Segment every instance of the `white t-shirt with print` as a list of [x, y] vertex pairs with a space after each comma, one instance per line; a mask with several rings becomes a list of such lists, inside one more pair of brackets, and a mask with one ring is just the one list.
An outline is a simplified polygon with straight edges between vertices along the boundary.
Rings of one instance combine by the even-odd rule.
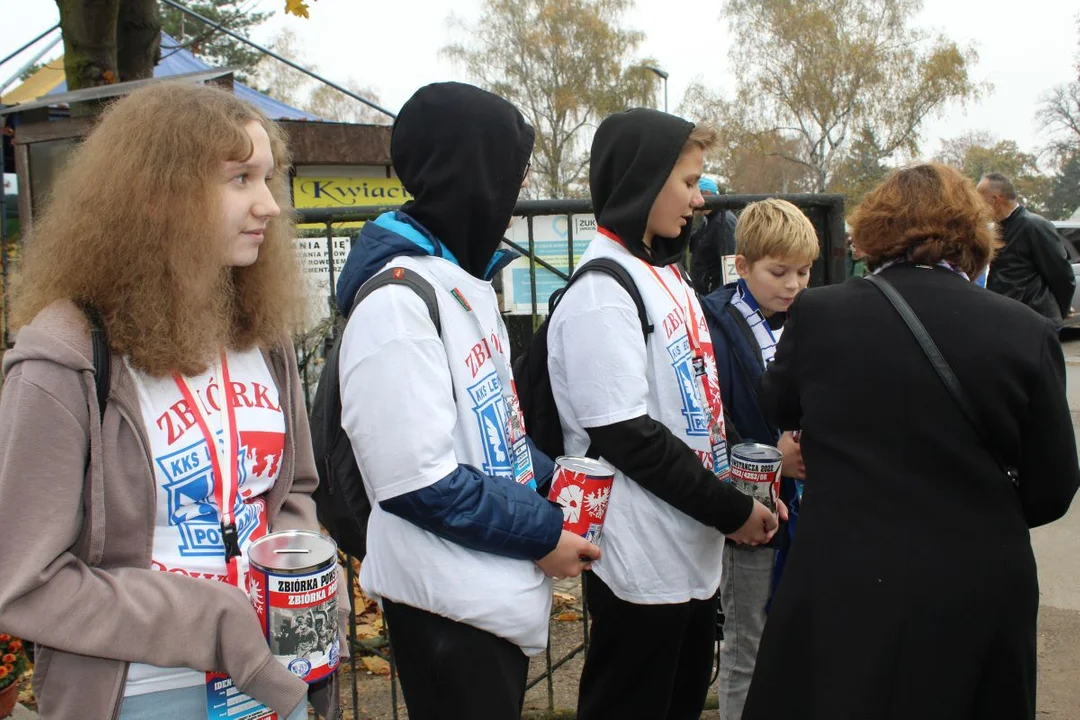
[[[339, 364], [343, 410], [342, 423], [349, 436], [372, 506], [367, 535], [367, 554], [360, 573], [361, 586], [371, 597], [386, 598], [473, 626], [517, 644], [529, 656], [545, 649], [552, 593], [551, 583], [533, 562], [472, 550], [444, 539], [382, 509], [378, 502], [432, 485], [465, 464], [512, 483], [511, 450], [507, 442], [507, 412], [496, 362], [509, 364], [509, 342], [490, 283], [475, 278], [448, 260], [434, 257], [398, 257], [386, 266], [414, 269], [436, 288], [443, 336], [437, 335], [425, 304], [410, 288], [391, 285], [373, 292], [357, 307], [344, 333]], [[475, 312], [476, 321], [451, 294], [456, 288]]]
[[[600, 234], [591, 243], [578, 266], [599, 257], [612, 258], [625, 267], [637, 285], [654, 329], [645, 341], [634, 301], [613, 278], [597, 271], [586, 274], [568, 289], [550, 319], [548, 368], [568, 454], [584, 455], [590, 443], [585, 428], [606, 426], [646, 414], [663, 425], [698, 454], [707, 468], [714, 469], [706, 410], [700, 402], [687, 329], [683, 320], [692, 308], [705, 361], [710, 401], [720, 402], [715, 359], [706, 322], [697, 299], [672, 266], [654, 269], [672, 292], [670, 296], [646, 265], [618, 243]], [[696, 521], [617, 471], [610, 496], [601, 543], [602, 559], [594, 564], [594, 571], [621, 600], [642, 604], [665, 604], [712, 597], [719, 587], [724, 536], [717, 530]]]
[[[150, 444], [157, 496], [151, 568], [214, 582], [226, 582], [226, 562], [220, 532], [221, 516], [215, 494], [216, 483], [207, 442], [173, 377], [151, 377], [130, 366]], [[264, 496], [279, 477], [285, 442], [285, 423], [276, 385], [260, 350], [227, 353], [226, 360], [235, 411], [239, 484], [234, 511], [242, 555], [238, 563], [241, 587], [246, 587], [247, 549], [253, 541], [267, 533], [267, 516]], [[137, 663], [130, 666], [125, 695], [130, 696], [205, 684], [205, 674], [184, 668], [163, 668]], [[221, 443], [223, 393], [216, 365], [200, 376], [185, 378], [211, 433]]]

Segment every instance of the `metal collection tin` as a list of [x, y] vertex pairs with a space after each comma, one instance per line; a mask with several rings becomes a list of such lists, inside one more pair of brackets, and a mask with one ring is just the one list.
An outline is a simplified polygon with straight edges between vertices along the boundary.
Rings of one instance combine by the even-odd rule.
[[340, 644], [338, 632], [338, 603], [337, 546], [331, 538], [315, 532], [290, 530], [269, 534], [252, 543], [248, 551], [250, 569], [248, 575], [249, 594], [274, 656], [294, 674], [310, 684], [330, 676], [339, 664]]
[[740, 490], [761, 502], [772, 511], [776, 512], [780, 488], [781, 470], [783, 455], [776, 447], [757, 443], [743, 443], [733, 447], [730, 455], [731, 480]]
[[595, 544], [599, 544], [615, 472], [611, 466], [599, 460], [581, 457], [562, 456], [556, 459], [556, 468], [549, 493], [549, 499], [562, 507], [564, 518], [564, 529], [579, 535]]

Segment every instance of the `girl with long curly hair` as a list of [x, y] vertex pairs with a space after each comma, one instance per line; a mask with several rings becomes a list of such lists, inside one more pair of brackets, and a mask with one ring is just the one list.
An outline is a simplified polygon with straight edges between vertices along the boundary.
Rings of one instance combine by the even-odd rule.
[[[38, 643], [35, 689], [43, 718], [204, 718], [225, 695], [224, 672], [240, 691], [283, 718], [306, 717], [308, 686], [272, 656], [245, 591], [249, 543], [271, 531], [318, 528], [311, 493], [317, 483], [303, 396], [289, 335], [303, 312], [286, 182], [290, 163], [282, 132], [259, 111], [224, 90], [187, 83], [162, 83], [138, 90], [110, 107], [73, 156], [29, 234], [11, 309], [18, 340], [3, 360], [5, 378], [0, 409], [0, 627]], [[99, 407], [89, 317], [95, 313], [109, 344], [110, 368], [108, 401]]]

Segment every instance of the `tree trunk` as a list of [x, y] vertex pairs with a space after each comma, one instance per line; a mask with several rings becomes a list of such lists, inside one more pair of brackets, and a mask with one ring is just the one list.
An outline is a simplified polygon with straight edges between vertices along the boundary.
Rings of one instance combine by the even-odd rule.
[[157, 0], [120, 0], [117, 29], [117, 65], [120, 81], [132, 81], [153, 77], [154, 68], [160, 59], [161, 19]]
[[117, 56], [117, 23], [120, 0], [57, 0], [65, 52], [64, 61], [66, 78], [69, 91], [112, 83], [118, 81]]

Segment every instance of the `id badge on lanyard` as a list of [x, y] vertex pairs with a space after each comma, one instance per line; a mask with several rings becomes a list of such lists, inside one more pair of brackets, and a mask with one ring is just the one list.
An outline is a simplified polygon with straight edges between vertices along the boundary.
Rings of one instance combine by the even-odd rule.
[[490, 347], [488, 336], [471, 306], [460, 291], [456, 288], [451, 291], [451, 295], [473, 320], [479, 334], [487, 355], [493, 362], [500, 382], [501, 392], [507, 415], [505, 432], [512, 464], [513, 480], [519, 484], [526, 485], [535, 490], [536, 482], [532, 459], [526, 438], [526, 430], [515, 385], [508, 369], [508, 362], [501, 353]]
[[[218, 376], [221, 390], [219, 410], [222, 430], [222, 443], [217, 443], [202, 409], [186, 379], [174, 372], [174, 380], [206, 441], [214, 478], [213, 491], [221, 516], [220, 530], [225, 553], [227, 582], [247, 593], [245, 578], [241, 577], [239, 570], [240, 549], [235, 516], [235, 508], [239, 491], [239, 468], [235, 411], [236, 404], [226, 356], [222, 351]], [[224, 674], [206, 672], [207, 720], [277, 720], [278, 714], [239, 691], [230, 677]]]
[[713, 472], [718, 479], [725, 481], [730, 480], [730, 465], [721, 405], [717, 393], [717, 402], [711, 402], [708, 387], [708, 376], [704, 354], [700, 340], [696, 314], [693, 309], [693, 302], [683, 282], [677, 273], [687, 304], [685, 309], [653, 266], [647, 265], [650, 271], [672, 300], [683, 320], [692, 354], [692, 369], [695, 377], [694, 392], [699, 404], [703, 409], [707, 419], [710, 448], [713, 461]]
[[707, 410], [709, 437], [714, 466], [714, 474], [721, 480], [726, 481], [730, 479], [730, 465], [725, 430], [720, 424], [722, 416], [718, 418], [719, 413], [708, 404], [706, 388], [708, 380], [704, 357], [696, 355], [693, 361], [694, 372], [696, 377], [695, 390], [702, 405]]

